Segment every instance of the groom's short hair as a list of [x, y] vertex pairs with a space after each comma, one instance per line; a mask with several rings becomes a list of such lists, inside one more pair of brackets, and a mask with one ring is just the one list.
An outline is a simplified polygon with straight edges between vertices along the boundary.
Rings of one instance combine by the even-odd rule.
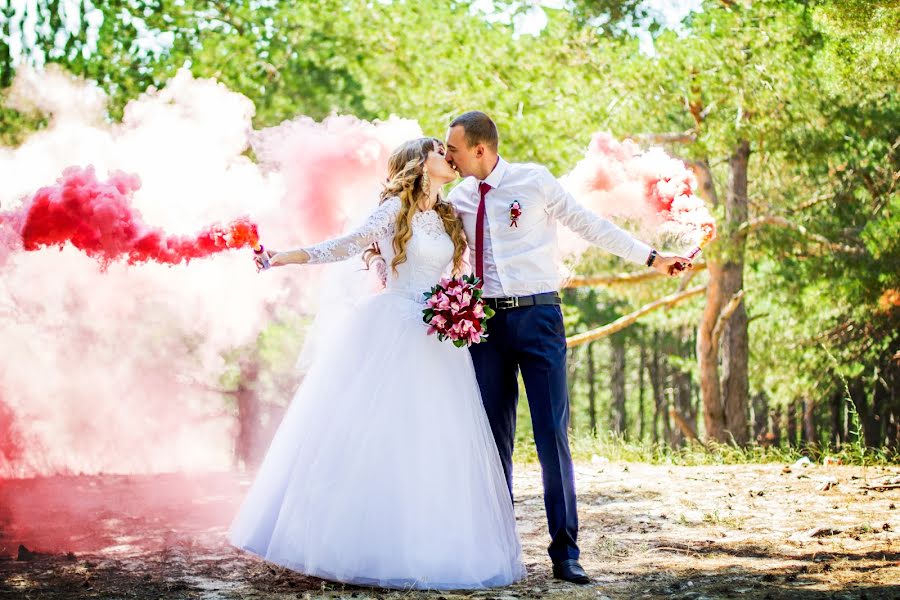
[[469, 111], [455, 118], [450, 125], [451, 128], [459, 125], [463, 126], [467, 145], [471, 147], [481, 143], [496, 151], [498, 150], [499, 137], [497, 128], [495, 124], [487, 114], [479, 111]]

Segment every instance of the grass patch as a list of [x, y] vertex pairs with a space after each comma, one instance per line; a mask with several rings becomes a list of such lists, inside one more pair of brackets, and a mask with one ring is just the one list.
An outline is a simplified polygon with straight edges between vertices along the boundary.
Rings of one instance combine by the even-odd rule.
[[726, 527], [732, 529], [742, 529], [743, 525], [746, 521], [745, 517], [725, 516], [721, 515], [717, 509], [711, 512], [704, 513], [703, 518], [703, 522], [709, 525]]
[[[582, 435], [569, 438], [573, 459], [577, 462], [590, 462], [595, 456], [607, 459], [612, 462], [639, 462], [653, 464], [669, 464], [681, 466], [779, 463], [789, 464], [807, 456], [813, 463], [822, 463], [828, 458], [845, 465], [866, 466], [900, 464], [900, 454], [893, 448], [865, 448], [856, 443], [838, 447], [809, 445], [804, 447], [749, 445], [745, 447], [709, 442], [705, 446], [694, 441], [676, 449], [661, 443], [631, 441], [611, 432], [596, 435]], [[521, 463], [536, 463], [538, 459], [533, 440], [519, 438], [513, 459]]]

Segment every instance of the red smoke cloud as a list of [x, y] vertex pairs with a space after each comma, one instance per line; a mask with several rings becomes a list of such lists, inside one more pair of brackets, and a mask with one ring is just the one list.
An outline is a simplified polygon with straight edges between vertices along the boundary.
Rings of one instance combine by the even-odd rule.
[[[609, 134], [601, 132], [594, 134], [583, 159], [561, 180], [576, 198], [595, 212], [612, 217], [623, 217], [637, 222], [644, 235], [653, 236], [668, 234], [698, 242], [714, 232], [714, 221], [703, 200], [695, 193], [697, 182], [692, 172], [683, 162], [668, 155], [659, 148], [643, 150], [631, 140], [619, 141]], [[568, 246], [580, 249], [584, 246], [564, 237]]]
[[169, 264], [187, 262], [229, 249], [255, 245], [258, 239], [257, 226], [244, 218], [235, 221], [228, 226], [212, 226], [194, 236], [169, 236], [161, 229], [147, 226], [131, 202], [131, 194], [140, 188], [139, 176], [114, 171], [104, 183], [97, 179], [93, 168], [68, 167], [54, 185], [41, 188], [24, 208], [24, 223], [21, 234], [23, 248], [27, 251], [34, 251], [47, 246], [63, 246], [68, 242], [105, 265], [124, 257], [130, 265], [146, 262]]

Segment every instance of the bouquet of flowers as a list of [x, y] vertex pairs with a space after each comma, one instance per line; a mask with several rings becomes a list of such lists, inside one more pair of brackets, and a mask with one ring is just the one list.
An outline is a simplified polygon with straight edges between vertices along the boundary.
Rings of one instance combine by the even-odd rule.
[[486, 338], [486, 320], [494, 315], [494, 310], [484, 304], [478, 278], [472, 274], [450, 279], [444, 278], [429, 292], [425, 292], [426, 307], [423, 312], [423, 321], [429, 325], [428, 335], [437, 334], [439, 341], [450, 339], [456, 347], [468, 346], [480, 342]]

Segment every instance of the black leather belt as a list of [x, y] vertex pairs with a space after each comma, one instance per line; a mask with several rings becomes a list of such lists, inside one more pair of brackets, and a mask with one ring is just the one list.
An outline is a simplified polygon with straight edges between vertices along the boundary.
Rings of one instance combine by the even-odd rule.
[[484, 302], [490, 307], [496, 310], [501, 310], [522, 307], [537, 305], [556, 305], [561, 304], [561, 299], [558, 292], [548, 292], [533, 295], [514, 297], [492, 298], [483, 298]]

